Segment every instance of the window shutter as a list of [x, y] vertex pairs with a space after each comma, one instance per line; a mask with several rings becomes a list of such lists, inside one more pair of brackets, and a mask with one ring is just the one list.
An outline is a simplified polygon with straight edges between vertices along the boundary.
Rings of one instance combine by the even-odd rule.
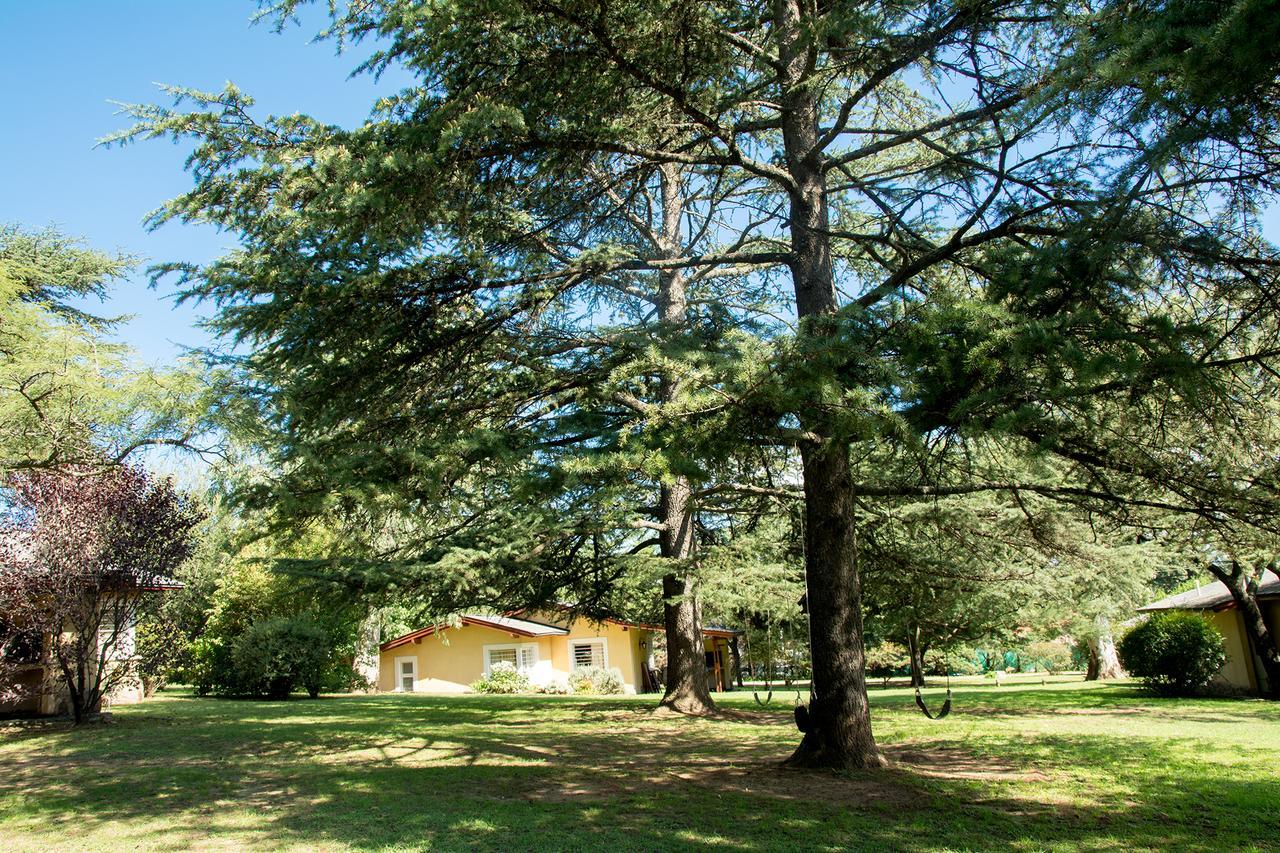
[[573, 648], [573, 665], [575, 669], [600, 668], [604, 668], [604, 659], [603, 644], [598, 642], [576, 644]]
[[491, 668], [496, 664], [505, 662], [514, 666], [518, 665], [516, 648], [506, 648], [504, 649], [489, 649], [489, 667]]

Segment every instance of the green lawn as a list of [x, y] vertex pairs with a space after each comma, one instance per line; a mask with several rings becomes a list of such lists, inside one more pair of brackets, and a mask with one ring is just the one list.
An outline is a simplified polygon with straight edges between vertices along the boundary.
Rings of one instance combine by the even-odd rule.
[[958, 686], [952, 716], [936, 723], [918, 714], [903, 688], [873, 694], [875, 726], [895, 767], [878, 773], [835, 775], [778, 770], [798, 737], [790, 721], [791, 693], [760, 710], [748, 694], [730, 694], [722, 704], [740, 712], [728, 719], [690, 720], [653, 713], [648, 698], [368, 696], [279, 703], [218, 701], [174, 694], [117, 712], [114, 724], [73, 731], [62, 725], [0, 726], [0, 846], [3, 850], [200, 848], [593, 850], [906, 848], [919, 850], [1133, 848], [1274, 849], [1280, 837], [1280, 705], [1248, 700], [1175, 701], [1150, 698], [1125, 685], [1041, 684]]

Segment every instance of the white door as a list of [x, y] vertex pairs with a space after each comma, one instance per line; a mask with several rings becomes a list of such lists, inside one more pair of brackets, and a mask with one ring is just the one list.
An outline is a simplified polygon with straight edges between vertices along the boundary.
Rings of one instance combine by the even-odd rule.
[[397, 660], [398, 690], [402, 692], [413, 692], [416, 679], [416, 658], [401, 658]]

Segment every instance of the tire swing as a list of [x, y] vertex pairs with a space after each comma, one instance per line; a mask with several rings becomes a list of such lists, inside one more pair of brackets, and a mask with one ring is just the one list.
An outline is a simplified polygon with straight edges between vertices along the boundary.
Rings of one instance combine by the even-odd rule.
[[940, 720], [946, 717], [950, 712], [952, 708], [952, 693], [949, 683], [949, 674], [945, 701], [936, 714], [930, 712], [922, 696], [920, 686], [915, 687], [915, 700], [916, 704], [924, 714], [928, 718], [932, 720]]

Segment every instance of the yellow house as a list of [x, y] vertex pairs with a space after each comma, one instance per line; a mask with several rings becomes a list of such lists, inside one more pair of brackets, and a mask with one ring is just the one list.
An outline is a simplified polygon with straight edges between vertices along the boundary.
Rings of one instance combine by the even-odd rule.
[[[1226, 662], [1215, 678], [1219, 683], [1253, 693], [1260, 692], [1265, 685], [1265, 675], [1258, 653], [1245, 629], [1243, 619], [1228, 588], [1219, 581], [1190, 591], [1165, 598], [1139, 608], [1140, 613], [1167, 610], [1186, 610], [1198, 612], [1212, 623], [1224, 638], [1227, 657]], [[1259, 585], [1257, 598], [1273, 640], [1280, 645], [1280, 577], [1267, 571]]]
[[[432, 625], [380, 644], [377, 686], [383, 692], [457, 693], [470, 691], [469, 685], [488, 673], [496, 663], [511, 663], [527, 675], [535, 687], [567, 683], [571, 670], [596, 667], [614, 670], [620, 675], [625, 693], [650, 692], [658, 689], [652, 658], [655, 635], [663, 633], [660, 627], [607, 619], [599, 622], [555, 612], [519, 615], [464, 614], [456, 626]], [[732, 687], [734, 630], [709, 628], [704, 632], [710, 690], [724, 690]]]
[[[8, 675], [18, 689], [18, 698], [0, 702], [0, 715], [51, 715], [67, 713], [67, 691], [52, 653], [52, 638], [47, 634], [23, 633], [5, 650]], [[95, 643], [90, 646], [85, 657], [95, 662], [102, 658], [106, 667], [132, 666], [135, 645], [135, 623], [131, 612], [130, 619], [116, 630], [112, 625], [104, 623], [99, 629]], [[142, 701], [144, 697], [141, 681], [135, 677], [124, 677], [101, 699], [104, 706], [131, 704]], [[67, 633], [60, 639], [69, 643], [73, 635]], [[100, 654], [105, 644], [110, 644], [110, 649]]]
[[[0, 612], [0, 638], [5, 640], [0, 646], [0, 716], [62, 715], [69, 710], [69, 693], [54, 654], [55, 641], [66, 647], [76, 639], [75, 631], [66, 625], [57, 637], [48, 627], [21, 629], [31, 622]], [[84, 651], [85, 659], [94, 675], [103, 666], [103, 684], [109, 688], [100, 699], [100, 707], [138, 703], [147, 696], [137, 671], [136, 640], [137, 607], [140, 593], [160, 593], [182, 589], [182, 583], [163, 576], [155, 576], [141, 583], [126, 579], [123, 586], [113, 586], [111, 591], [98, 590], [95, 611], [99, 615], [96, 635]]]

